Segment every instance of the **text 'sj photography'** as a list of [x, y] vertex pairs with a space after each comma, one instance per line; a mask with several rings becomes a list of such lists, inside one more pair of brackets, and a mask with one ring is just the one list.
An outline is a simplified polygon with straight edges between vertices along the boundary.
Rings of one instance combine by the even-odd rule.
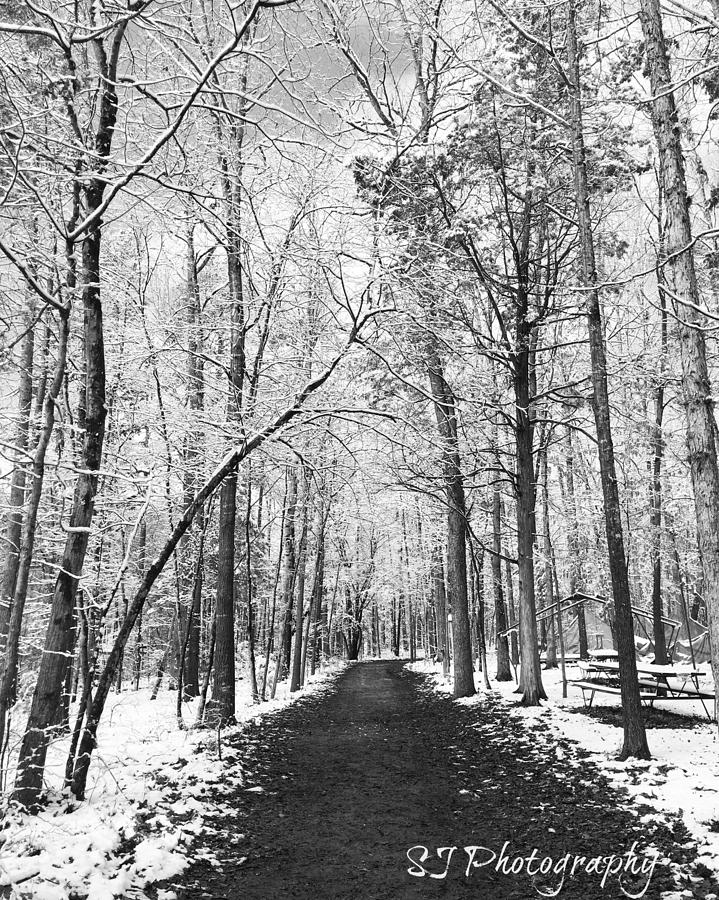
[[417, 878], [444, 880], [451, 874], [459, 873], [469, 880], [480, 870], [490, 871], [508, 878], [527, 879], [540, 897], [559, 897], [566, 889], [569, 880], [582, 874], [596, 877], [602, 889], [617, 886], [625, 897], [636, 900], [646, 895], [659, 858], [659, 852], [654, 848], [639, 849], [636, 841], [623, 853], [589, 856], [568, 851], [559, 856], [547, 854], [535, 847], [526, 855], [515, 852], [509, 841], [505, 841], [499, 849], [470, 843], [463, 846], [453, 845], [431, 848], [420, 843], [407, 849], [408, 874]]

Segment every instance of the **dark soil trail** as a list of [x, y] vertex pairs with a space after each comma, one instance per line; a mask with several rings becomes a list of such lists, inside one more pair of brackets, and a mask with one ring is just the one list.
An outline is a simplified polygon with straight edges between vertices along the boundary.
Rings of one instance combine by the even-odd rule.
[[[234, 815], [209, 823], [217, 832], [199, 836], [197, 847], [212, 852], [220, 863], [199, 859], [173, 887], [181, 900], [271, 900], [289, 898], [395, 900], [430, 897], [528, 900], [558, 887], [561, 878], [504, 873], [496, 861], [466, 874], [468, 858], [465, 846], [479, 845], [499, 854], [506, 841], [508, 862], [537, 850], [537, 865], [545, 855], [558, 861], [567, 853], [593, 857], [625, 854], [636, 840], [640, 850], [654, 843], [665, 860], [657, 865], [644, 897], [659, 899], [663, 891], [676, 890], [666, 856], [686, 870], [692, 854], [677, 848], [687, 840], [682, 828], [640, 824], [621, 797], [589, 763], [576, 764], [583, 754], [567, 741], [558, 742], [541, 725], [530, 730], [498, 701], [468, 708], [425, 690], [423, 676], [404, 671], [401, 661], [355, 664], [340, 676], [333, 692], [308, 698], [244, 730], [234, 741], [246, 784], [225, 798]], [[558, 897], [574, 900], [625, 897], [614, 875], [601, 886], [601, 875], [582, 872], [566, 878]], [[407, 850], [421, 844], [431, 850], [424, 867], [435, 875], [444, 872], [448, 856], [438, 860], [436, 848], [456, 846], [445, 878], [412, 877]], [[624, 878], [624, 890], [638, 895], [648, 878]], [[703, 897], [709, 884], [692, 886], [693, 897]]]

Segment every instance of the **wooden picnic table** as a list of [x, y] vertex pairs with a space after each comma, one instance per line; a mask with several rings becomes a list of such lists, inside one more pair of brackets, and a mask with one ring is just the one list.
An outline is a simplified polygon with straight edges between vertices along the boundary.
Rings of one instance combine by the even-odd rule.
[[[664, 678], [674, 677], [679, 678], [699, 678], [704, 672], [689, 665], [660, 665], [649, 663], [637, 662], [636, 667], [638, 673]], [[586, 668], [619, 673], [619, 662], [609, 659], [598, 661], [586, 660]]]
[[[710, 721], [712, 716], [705, 704], [704, 699], [716, 700], [714, 695], [700, 689], [699, 678], [705, 674], [701, 670], [689, 665], [660, 665], [649, 663], [637, 662], [640, 690], [640, 697], [652, 705], [656, 699], [692, 699], [700, 701]], [[579, 664], [588, 675], [609, 676], [619, 676], [619, 663], [611, 659], [592, 660]], [[595, 692], [620, 693], [620, 688], [586, 681], [575, 682], [585, 693], [594, 687]], [[688, 680], [692, 680], [693, 688], [687, 689], [685, 685]], [[681, 685], [671, 684], [670, 679], [683, 681]], [[647, 693], [646, 688], [654, 689], [652, 694]], [[667, 693], [659, 693], [660, 689]], [[593, 699], [593, 692], [590, 705]]]

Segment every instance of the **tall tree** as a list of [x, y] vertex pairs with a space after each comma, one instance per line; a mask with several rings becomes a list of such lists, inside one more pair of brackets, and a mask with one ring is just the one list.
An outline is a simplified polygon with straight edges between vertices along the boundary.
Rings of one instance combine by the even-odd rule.
[[458, 435], [458, 420], [454, 395], [445, 378], [444, 369], [435, 337], [430, 332], [425, 349], [428, 373], [431, 387], [438, 430], [442, 440], [441, 462], [446, 500], [447, 532], [447, 600], [452, 616], [452, 626], [454, 673], [453, 691], [455, 697], [471, 696], [475, 693], [472, 658], [472, 648], [469, 617], [467, 573], [467, 511]]
[[[78, 409], [78, 423], [82, 431], [82, 471], [76, 481], [66, 541], [52, 599], [49, 624], [35, 690], [20, 753], [16, 790], [17, 801], [29, 806], [36, 803], [41, 790], [46, 752], [52, 730], [62, 722], [63, 694], [75, 640], [74, 608], [78, 582], [83, 570], [93, 516], [104, 441], [106, 412], [103, 313], [101, 297], [101, 245], [103, 232], [101, 214], [107, 183], [106, 172], [118, 115], [117, 74], [124, 37], [130, 18], [126, 18], [109, 31], [109, 37], [95, 38], [99, 109], [92, 142], [89, 170], [76, 180], [76, 188], [88, 226], [82, 240], [79, 285], [83, 311], [84, 362], [84, 389]], [[81, 89], [76, 76], [76, 62], [67, 47], [67, 64], [75, 96], [69, 100], [69, 115], [74, 122], [79, 112], [73, 106]], [[131, 5], [135, 11], [145, 5], [141, 0]]]
[[35, 299], [31, 296], [24, 324], [25, 333], [21, 342], [18, 366], [17, 415], [14, 439], [15, 459], [10, 481], [9, 500], [10, 504], [5, 535], [5, 554], [0, 592], [0, 652], [4, 651], [18, 574], [26, 484], [26, 458], [28, 453], [30, 422], [33, 394], [33, 369], [35, 346]]
[[2, 667], [0, 671], [0, 747], [4, 739], [8, 711], [15, 695], [15, 686], [18, 672], [19, 648], [35, 543], [38, 518], [44, 481], [46, 456], [55, 425], [56, 404], [65, 380], [69, 334], [69, 309], [65, 308], [60, 314], [58, 321], [58, 339], [55, 365], [52, 378], [44, 399], [42, 421], [32, 460], [30, 487], [25, 509], [13, 598], [10, 610], [7, 638], [2, 657]]
[[[674, 315], [681, 359], [683, 400], [686, 419], [686, 434], [696, 514], [698, 543], [703, 573], [703, 590], [707, 609], [712, 647], [719, 647], [719, 465], [717, 459], [717, 434], [704, 331], [705, 318], [694, 265], [693, 241], [680, 126], [660, 4], [654, 0], [642, 0], [640, 16], [652, 95], [651, 106], [653, 127], [659, 155], [660, 176], [664, 199], [663, 256], [660, 262], [667, 285], [660, 282], [659, 289], [669, 298]], [[712, 653], [712, 667], [715, 683], [719, 683], [719, 654]]]
[[84, 798], [92, 755], [97, 745], [97, 732], [105, 707], [126, 643], [136, 624], [151, 590], [200, 510], [221, 485], [229, 473], [245, 459], [269, 441], [278, 438], [291, 422], [300, 416], [308, 398], [322, 388], [335, 372], [350, 350], [362, 336], [362, 332], [380, 313], [382, 309], [376, 309], [361, 315], [355, 315], [345, 343], [334, 355], [322, 371], [296, 393], [290, 404], [279, 412], [270, 422], [228, 453], [201, 487], [162, 545], [159, 553], [144, 573], [132, 599], [128, 605], [128, 610], [98, 679], [96, 692], [89, 707], [73, 770], [71, 787], [74, 796], [80, 799]]
[[631, 602], [613, 443], [607, 377], [606, 351], [599, 295], [583, 124], [581, 75], [574, 0], [567, 0], [567, 50], [575, 192], [580, 244], [582, 281], [586, 292], [586, 308], [592, 369], [593, 406], [598, 443], [608, 552], [613, 595], [619, 659], [624, 735], [620, 757], [650, 758], [642, 713], [636, 664]]
[[287, 496], [284, 517], [284, 524], [281, 539], [282, 573], [281, 594], [284, 611], [278, 662], [279, 671], [283, 676], [290, 672], [292, 629], [294, 602], [294, 591], [297, 567], [296, 528], [298, 497], [298, 478], [296, 466], [289, 466], [287, 470]]
[[[195, 235], [196, 223], [191, 214], [186, 227], [185, 240], [186, 244], [185, 313], [187, 328], [187, 403], [191, 418], [191, 429], [185, 437], [184, 455], [185, 459], [184, 494], [185, 507], [189, 505], [197, 489], [201, 474], [200, 468], [203, 455], [201, 447], [202, 435], [197, 433], [199, 423], [197, 419], [204, 409], [204, 344], [201, 317], [201, 301], [198, 277], [200, 265], [195, 246]], [[191, 598], [188, 607], [187, 630], [187, 647], [183, 680], [186, 697], [199, 696], [200, 666], [201, 610], [203, 579], [203, 566], [198, 564], [194, 576], [190, 578]], [[205, 262], [210, 258], [206, 254]]]
[[510, 666], [509, 647], [507, 635], [507, 618], [504, 598], [502, 570], [501, 496], [498, 486], [494, 486], [492, 493], [492, 520], [493, 524], [491, 566], [494, 591], [497, 657], [497, 668], [495, 680], [500, 681], [512, 681], [512, 675]]

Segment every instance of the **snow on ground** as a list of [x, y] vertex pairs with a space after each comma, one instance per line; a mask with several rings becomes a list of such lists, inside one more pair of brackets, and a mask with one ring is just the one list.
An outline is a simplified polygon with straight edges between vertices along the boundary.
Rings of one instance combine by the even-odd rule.
[[[487, 661], [492, 689], [500, 694], [501, 702], [512, 703], [511, 713], [529, 724], [540, 720], [557, 734], [575, 741], [591, 754], [590, 758], [605, 774], [614, 785], [625, 789], [640, 802], [655, 809], [658, 818], [667, 813], [679, 813], [697, 845], [699, 862], [719, 875], [719, 742], [716, 724], [709, 723], [701, 703], [693, 701], [663, 701], [656, 707], [680, 715], [696, 717], [692, 728], [654, 728], [647, 731], [649, 747], [654, 759], [650, 761], [629, 760], [619, 763], [616, 758], [622, 743], [622, 728], [570, 711], [583, 706], [582, 691], [569, 687], [567, 699], [562, 699], [561, 670], [544, 670], [541, 675], [549, 700], [541, 707], [527, 708], [519, 706], [512, 695], [517, 685], [513, 682], [495, 682], [492, 677], [496, 667], [493, 653]], [[451, 684], [442, 678], [441, 667], [426, 660], [408, 665], [414, 670], [431, 675], [439, 692], [451, 692]], [[482, 675], [475, 675], [478, 695], [456, 701], [468, 705], [485, 703], [487, 698], [482, 688]], [[612, 695], [596, 694], [593, 706], [619, 706], [619, 700]], [[567, 680], [582, 678], [578, 667], [567, 666]]]
[[[150, 701], [150, 690], [126, 691], [109, 699], [90, 773], [86, 801], [73, 804], [61, 791], [69, 738], [63, 738], [51, 746], [45, 775], [53, 800], [35, 817], [18, 813], [4, 797], [4, 822], [0, 837], [0, 887], [13, 885], [12, 897], [56, 900], [87, 896], [88, 900], [110, 900], [114, 897], [145, 897], [142, 889], [146, 884], [175, 876], [188, 865], [188, 847], [202, 830], [205, 815], [220, 808], [230, 778], [242, 778], [239, 762], [228, 750], [218, 755], [217, 733], [206, 730], [178, 729], [175, 717], [176, 692], [162, 689], [155, 701]], [[278, 684], [276, 699], [259, 705], [252, 704], [247, 679], [237, 683], [237, 729], [248, 721], [273, 713], [307, 694], [327, 689], [344, 665], [335, 663], [309, 679], [303, 691], [290, 695], [288, 682]], [[188, 726], [194, 722], [197, 701], [183, 705], [183, 717]], [[10, 736], [16, 753], [21, 736], [17, 733]], [[220, 750], [231, 731], [227, 729], [220, 737]], [[163, 900], [171, 900], [172, 895], [166, 892]]]

